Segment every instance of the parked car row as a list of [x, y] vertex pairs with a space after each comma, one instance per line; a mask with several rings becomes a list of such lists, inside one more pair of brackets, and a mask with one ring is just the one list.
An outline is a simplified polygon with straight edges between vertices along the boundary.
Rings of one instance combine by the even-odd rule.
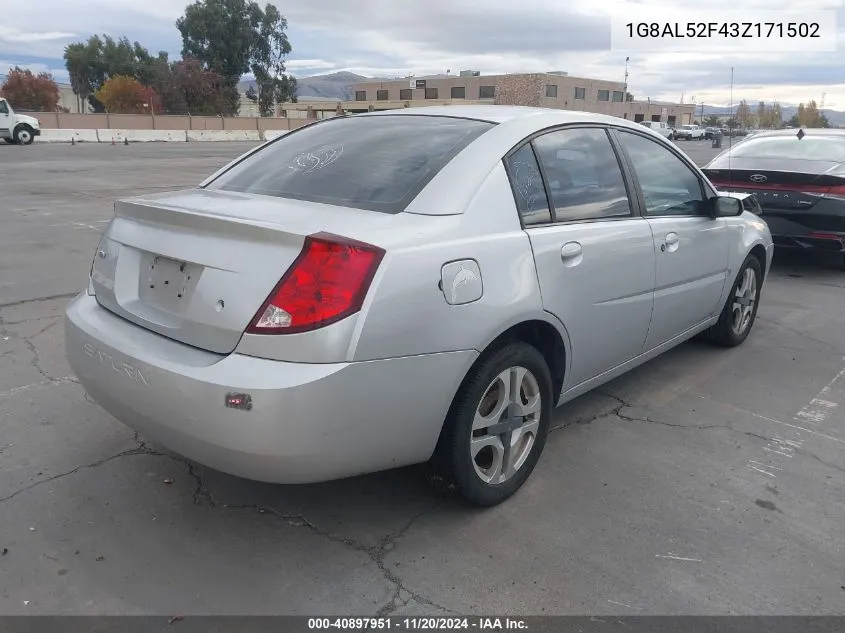
[[538, 462], [550, 428], [553, 409], [698, 335], [726, 348], [741, 345], [751, 332], [774, 250], [770, 231], [758, 215], [744, 211], [747, 195], [720, 195], [700, 169], [659, 130], [608, 116], [569, 111], [501, 106], [453, 106], [416, 108], [325, 119], [248, 151], [191, 190], [147, 194], [116, 202], [114, 217], [97, 247], [86, 288], [67, 307], [65, 328], [68, 359], [84, 388], [105, 409], [147, 438], [191, 459], [235, 475], [278, 483], [315, 482], [425, 462], [437, 481], [451, 483], [471, 503], [486, 506], [502, 502], [522, 486]]

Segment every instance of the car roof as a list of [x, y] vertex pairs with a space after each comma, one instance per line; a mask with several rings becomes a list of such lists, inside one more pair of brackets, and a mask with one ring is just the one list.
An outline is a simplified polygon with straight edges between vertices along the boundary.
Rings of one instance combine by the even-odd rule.
[[548, 125], [550, 119], [555, 119], [558, 124], [577, 123], [594, 123], [619, 125], [635, 127], [632, 121], [618, 117], [594, 113], [572, 110], [564, 110], [525, 106], [517, 106], [486, 104], [470, 105], [428, 106], [390, 110], [361, 114], [355, 116], [416, 115], [451, 117], [472, 119], [497, 123], [528, 119], [532, 117], [542, 118], [544, 126]]

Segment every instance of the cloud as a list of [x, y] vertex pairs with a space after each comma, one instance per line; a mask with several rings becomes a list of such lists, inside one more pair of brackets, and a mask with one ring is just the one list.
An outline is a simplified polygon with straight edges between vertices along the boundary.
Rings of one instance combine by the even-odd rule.
[[28, 43], [67, 39], [75, 37], [75, 33], [57, 31], [45, 32], [26, 32], [0, 26], [0, 47], [5, 43], [15, 44], [20, 43]]
[[[638, 97], [671, 100], [695, 98], [720, 105], [730, 100], [730, 68], [734, 67], [734, 100], [766, 97], [791, 102], [821, 97], [819, 89], [827, 87], [826, 105], [845, 107], [845, 64], [837, 53], [751, 53], [689, 54], [654, 51], [631, 53], [610, 50], [610, 17], [619, 11], [620, 0], [598, 0], [581, 4], [541, 0], [359, 0], [273, 0], [288, 20], [293, 53], [287, 64], [291, 73], [300, 76], [344, 69], [371, 76], [406, 76], [472, 69], [487, 73], [563, 70], [573, 75], [623, 80], [626, 55], [630, 57], [629, 89]], [[69, 3], [65, 0], [29, 0], [27, 12], [6, 13], [0, 32], [0, 58], [12, 61], [35, 57], [48, 68], [59, 68], [64, 45], [96, 33], [109, 33], [139, 41], [153, 51], [166, 50], [174, 56], [180, 53], [181, 41], [175, 25], [188, 0], [88, 0], [82, 3]], [[755, 11], [794, 8], [790, 0], [712, 0], [704, 5], [698, 0], [668, 0], [640, 4], [671, 4], [694, 16], [696, 11], [741, 11], [753, 17]], [[837, 9], [841, 45], [845, 46], [845, 11], [842, 0], [803, 0], [802, 9]], [[36, 29], [31, 22], [32, 14], [39, 16]]]

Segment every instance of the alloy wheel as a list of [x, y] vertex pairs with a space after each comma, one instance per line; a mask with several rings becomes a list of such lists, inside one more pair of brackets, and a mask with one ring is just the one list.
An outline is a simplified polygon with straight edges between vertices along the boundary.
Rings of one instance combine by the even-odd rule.
[[476, 474], [487, 484], [501, 484], [512, 478], [526, 462], [536, 442], [543, 404], [539, 384], [533, 373], [524, 367], [516, 366], [505, 370], [496, 376], [485, 391], [475, 412], [470, 443], [471, 455]]
[[737, 336], [741, 336], [749, 326], [752, 320], [757, 297], [757, 278], [754, 270], [750, 267], [745, 269], [742, 277], [736, 288], [732, 310], [731, 326], [733, 331]]

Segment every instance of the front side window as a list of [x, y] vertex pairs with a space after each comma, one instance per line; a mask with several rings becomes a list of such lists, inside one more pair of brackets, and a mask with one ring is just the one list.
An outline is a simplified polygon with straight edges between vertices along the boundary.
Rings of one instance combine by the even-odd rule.
[[645, 215], [650, 216], [685, 215], [702, 215], [706, 213], [701, 181], [690, 167], [660, 143], [636, 134], [619, 131], [619, 137], [626, 151], [630, 157], [645, 200]]
[[551, 214], [543, 181], [536, 157], [530, 143], [526, 143], [518, 150], [509, 156], [505, 162], [511, 182], [517, 208], [524, 226], [540, 224], [547, 224], [551, 222]]
[[402, 211], [436, 174], [470, 143], [496, 124], [487, 122], [451, 117], [415, 115], [365, 115], [325, 120], [300, 129], [269, 144], [226, 171], [208, 185], [208, 189], [248, 193], [362, 209], [394, 214]]
[[6, 101], [0, 101], [0, 114], [8, 114], [9, 112], [8, 106]]
[[632, 212], [622, 172], [615, 152], [605, 130], [598, 128], [583, 128], [562, 130], [548, 133], [534, 140], [534, 144], [545, 174], [554, 210], [554, 220], [559, 222], [631, 216]]

